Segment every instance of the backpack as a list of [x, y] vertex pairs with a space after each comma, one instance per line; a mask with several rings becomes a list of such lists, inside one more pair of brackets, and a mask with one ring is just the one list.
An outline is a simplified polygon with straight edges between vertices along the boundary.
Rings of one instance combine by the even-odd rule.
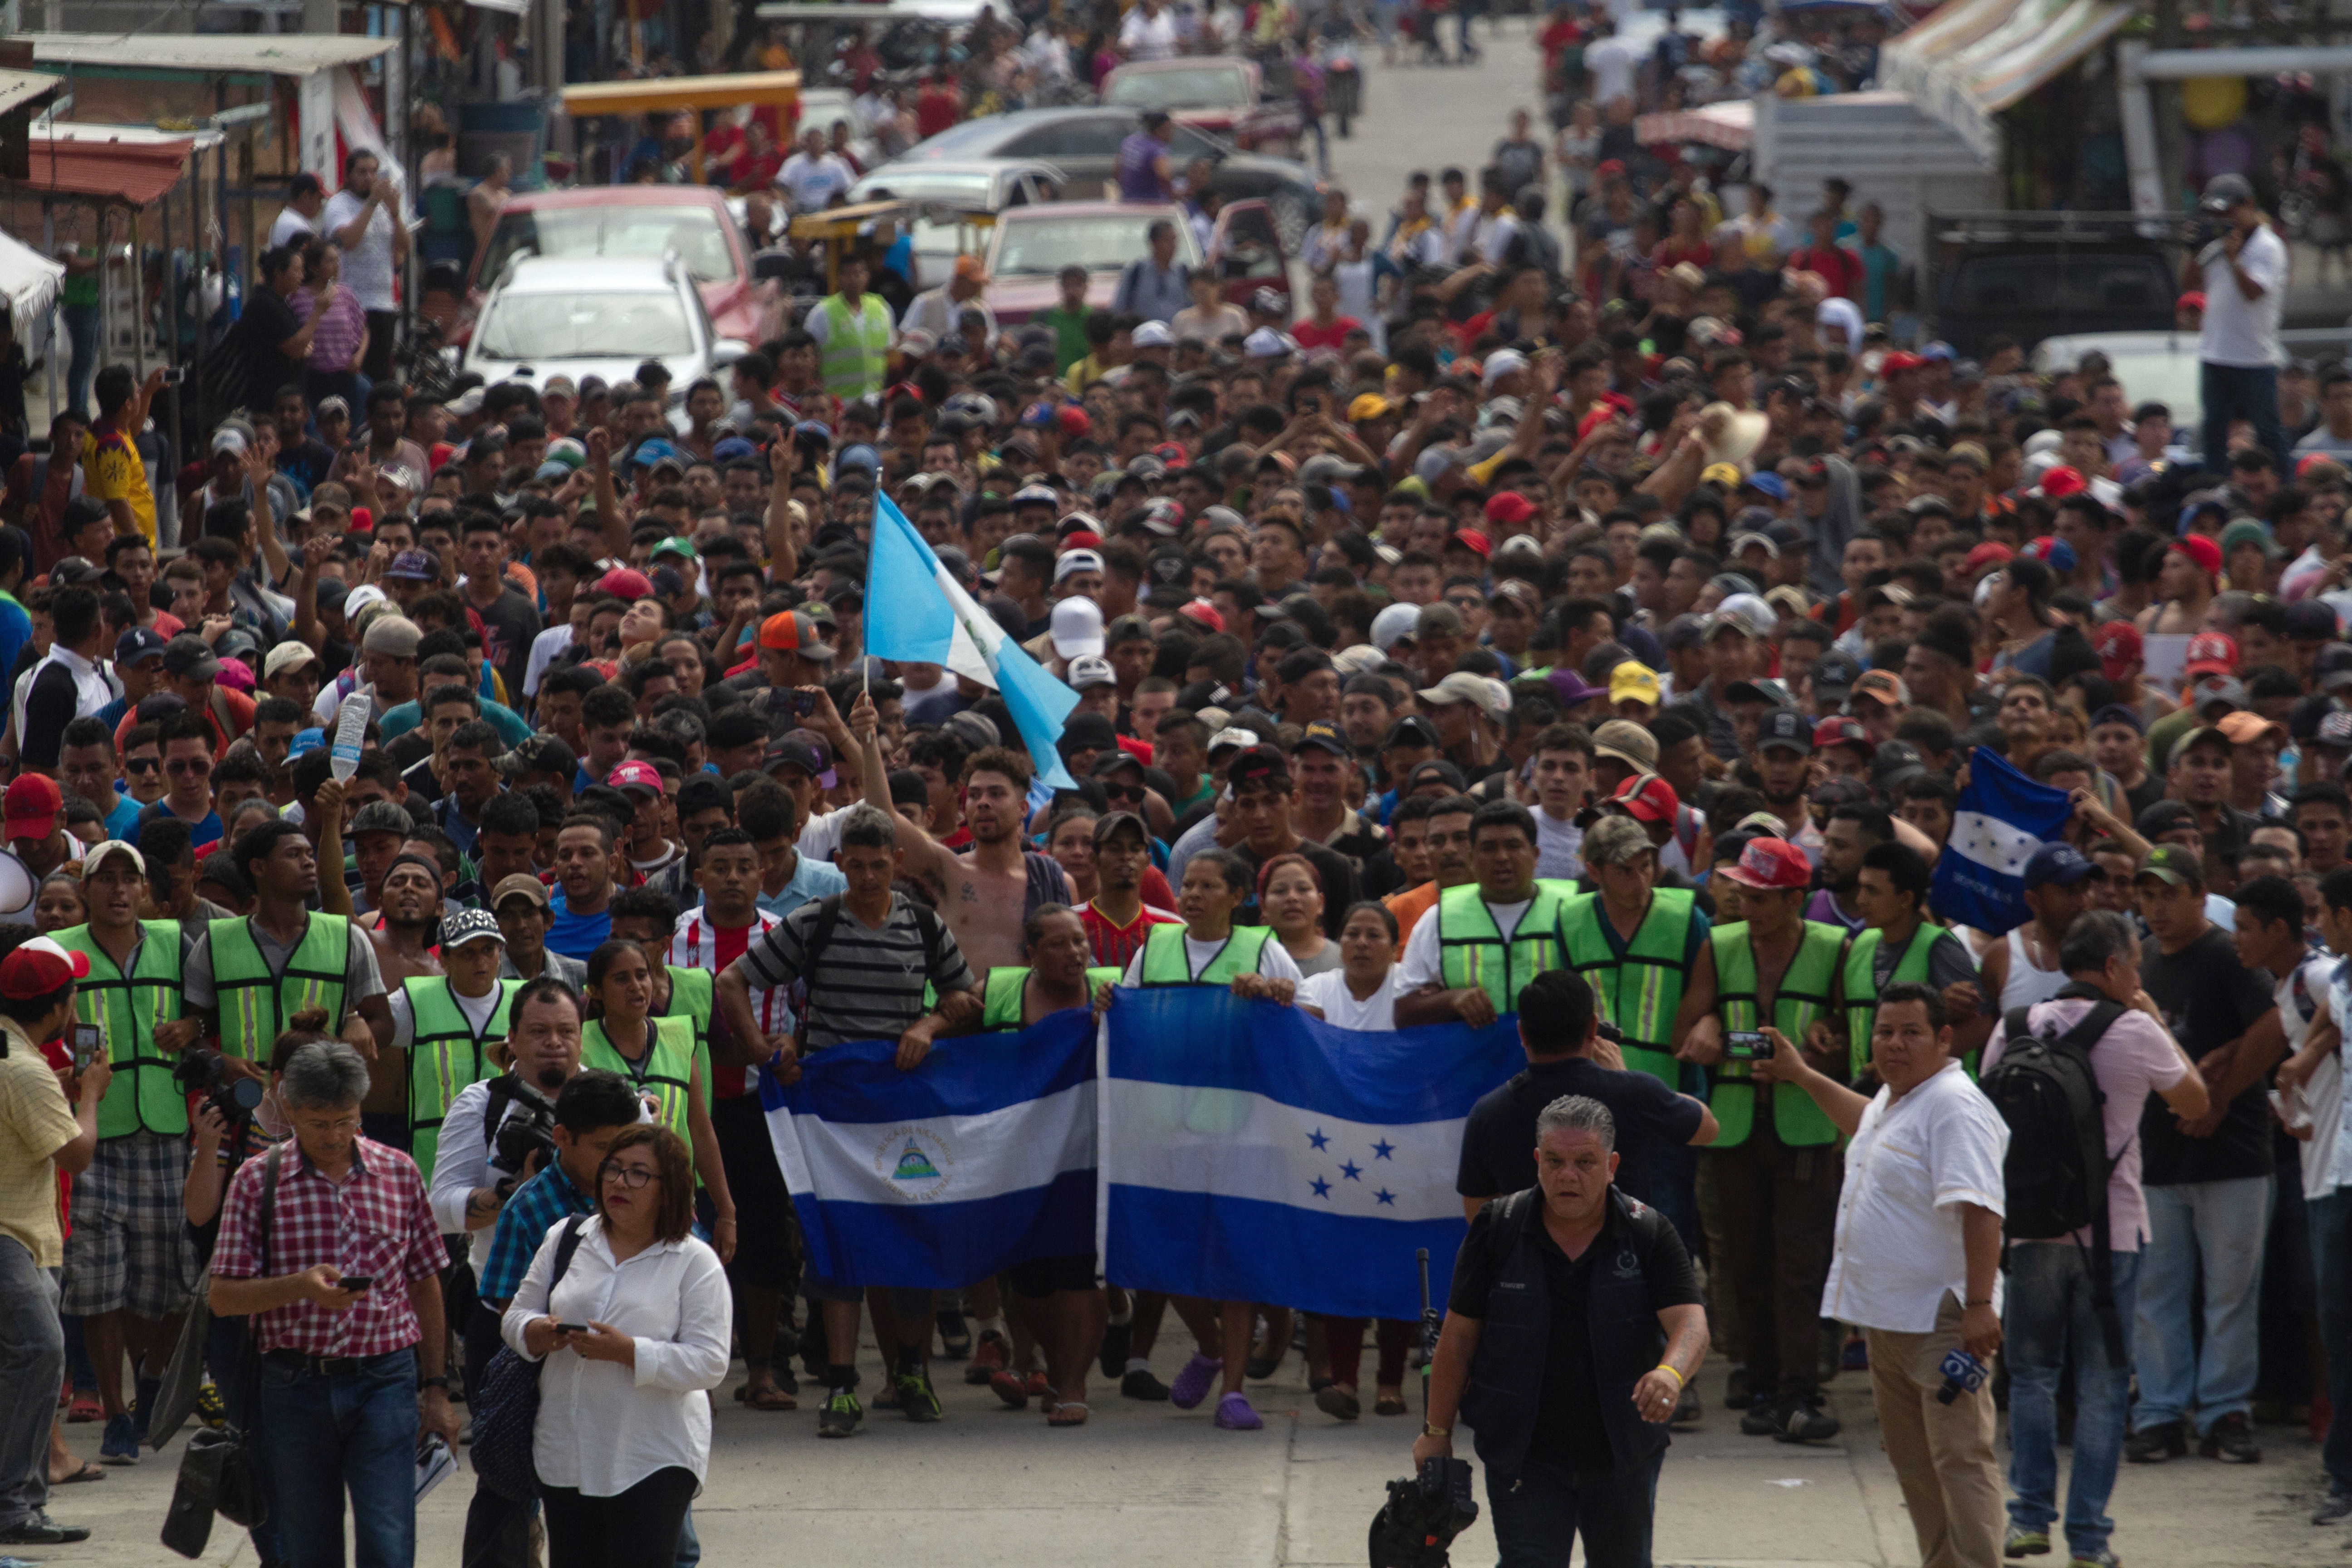
[[[514, 1501], [525, 1501], [539, 1495], [533, 1447], [542, 1363], [527, 1361], [503, 1343], [485, 1366], [480, 1389], [469, 1390], [474, 1419], [471, 1447], [471, 1461], [482, 1481], [495, 1493]], [[548, 1297], [565, 1275], [580, 1243], [585, 1215], [572, 1215], [562, 1222], [549, 1280]]]
[[[803, 945], [802, 986], [803, 994], [795, 1005], [798, 1045], [803, 1055], [806, 1051], [807, 1010], [804, 992], [813, 984], [820, 958], [832, 942], [841, 921], [844, 895], [835, 893], [817, 900], [818, 912]], [[944, 924], [937, 911], [919, 899], [906, 900], [920, 934], [924, 952], [926, 979], [937, 973], [946, 939]]]
[[2003, 1171], [2005, 1197], [2004, 1240], [2060, 1240], [2089, 1228], [2092, 1237], [2084, 1262], [2094, 1283], [2094, 1302], [2112, 1366], [2125, 1365], [2120, 1323], [2111, 1285], [2108, 1183], [2117, 1160], [2105, 1147], [2104, 1099], [2090, 1059], [2090, 1050], [2126, 1009], [2089, 986], [2070, 983], [2057, 998], [2090, 1000], [2090, 1012], [2062, 1035], [2053, 1028], [2037, 1036], [2028, 1026], [2029, 1007], [2011, 1007], [2003, 1017], [2005, 1043], [2000, 1060], [1982, 1076], [1979, 1086], [2011, 1131]]

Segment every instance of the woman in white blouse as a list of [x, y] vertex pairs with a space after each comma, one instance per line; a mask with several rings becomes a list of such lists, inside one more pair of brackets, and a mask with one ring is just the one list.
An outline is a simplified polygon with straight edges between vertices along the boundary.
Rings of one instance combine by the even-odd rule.
[[533, 1452], [545, 1507], [550, 1562], [570, 1568], [638, 1568], [674, 1562], [686, 1510], [707, 1471], [711, 1422], [706, 1393], [722, 1382], [729, 1366], [732, 1301], [719, 1258], [692, 1234], [694, 1180], [684, 1141], [666, 1128], [647, 1125], [625, 1130], [598, 1173], [597, 1213], [582, 1226], [579, 1244], [551, 1299], [548, 1282], [565, 1225], [551, 1226], [502, 1321], [504, 1339], [521, 1356], [544, 1363]]

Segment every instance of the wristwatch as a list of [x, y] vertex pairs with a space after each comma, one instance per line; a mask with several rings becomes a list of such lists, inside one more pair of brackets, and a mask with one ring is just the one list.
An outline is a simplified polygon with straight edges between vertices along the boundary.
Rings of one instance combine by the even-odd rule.
[[1451, 1427], [1442, 1427], [1424, 1422], [1423, 1436], [1444, 1438], [1450, 1437]]
[[420, 1379], [418, 1388], [420, 1392], [428, 1388], [437, 1388], [446, 1394], [450, 1390], [451, 1381], [447, 1375], [437, 1374]]

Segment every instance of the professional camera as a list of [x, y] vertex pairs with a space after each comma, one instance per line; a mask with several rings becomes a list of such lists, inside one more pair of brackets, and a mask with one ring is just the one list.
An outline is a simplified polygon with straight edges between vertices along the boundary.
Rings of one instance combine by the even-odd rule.
[[519, 1100], [512, 1103], [523, 1108], [520, 1114], [511, 1114], [499, 1126], [495, 1138], [496, 1163], [500, 1169], [520, 1174], [535, 1152], [539, 1157], [538, 1170], [545, 1170], [557, 1160], [557, 1150], [551, 1133], [555, 1121], [551, 1109]]
[[1416, 1476], [1390, 1481], [1388, 1500], [1370, 1524], [1368, 1545], [1370, 1568], [1447, 1568], [1450, 1542], [1477, 1520], [1479, 1510], [1472, 1497], [1470, 1466], [1464, 1460], [1434, 1456], [1425, 1461]]
[[264, 1097], [264, 1085], [257, 1078], [228, 1076], [222, 1055], [215, 1051], [193, 1048], [184, 1051], [173, 1066], [173, 1081], [184, 1094], [202, 1096], [204, 1103], [216, 1110], [234, 1128], [256, 1113]]

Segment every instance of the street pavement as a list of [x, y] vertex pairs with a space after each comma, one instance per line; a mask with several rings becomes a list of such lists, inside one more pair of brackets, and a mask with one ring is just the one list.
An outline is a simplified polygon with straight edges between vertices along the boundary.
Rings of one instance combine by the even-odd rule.
[[[1288, 1568], [1364, 1563], [1366, 1529], [1390, 1479], [1405, 1474], [1421, 1405], [1414, 1389], [1412, 1415], [1341, 1425], [1315, 1410], [1296, 1354], [1251, 1395], [1267, 1425], [1258, 1434], [1216, 1431], [1208, 1404], [1191, 1413], [1124, 1400], [1094, 1384], [1094, 1419], [1079, 1429], [1048, 1429], [1036, 1408], [1010, 1413], [986, 1389], [963, 1386], [959, 1365], [940, 1363], [945, 1421], [922, 1426], [875, 1409], [851, 1441], [818, 1440], [813, 1397], [796, 1413], [754, 1413], [720, 1391], [710, 1480], [694, 1510], [707, 1563], [716, 1568], [779, 1562], [1024, 1568], [1042, 1562], [1106, 1568]], [[1871, 1416], [1866, 1373], [1846, 1372], [1829, 1389], [1847, 1431], [1827, 1445], [1792, 1446], [1742, 1436], [1719, 1404], [1725, 1365], [1717, 1359], [1700, 1380], [1711, 1405], [1702, 1431], [1676, 1437], [1665, 1461], [1656, 1516], [1656, 1562], [1728, 1568], [1907, 1568], [1920, 1560]], [[2125, 1469], [2112, 1511], [2120, 1522], [2114, 1547], [2129, 1568], [2305, 1568], [2344, 1564], [2347, 1531], [2306, 1523], [2320, 1484], [2315, 1446], [2299, 1431], [2263, 1426], [2264, 1464], [2243, 1468], [2195, 1458]], [[149, 1568], [173, 1560], [156, 1542], [184, 1437], [135, 1467], [52, 1493], [53, 1518], [96, 1527], [89, 1543], [25, 1553], [52, 1564]], [[471, 1468], [463, 1468], [420, 1507], [418, 1563], [457, 1568]], [[255, 1560], [242, 1532], [218, 1524], [205, 1563], [249, 1568]], [[1493, 1538], [1482, 1520], [1453, 1553], [1461, 1568], [1493, 1563]], [[76, 1453], [95, 1458], [99, 1426], [68, 1428]], [[1177, 1346], [1163, 1334], [1156, 1370], [1173, 1376]], [[877, 1388], [881, 1364], [867, 1346], [865, 1389]]]
[[[1411, 172], [1425, 169], [1433, 178], [1444, 166], [1458, 165], [1470, 174], [1474, 193], [1477, 173], [1507, 132], [1510, 110], [1526, 107], [1534, 118], [1534, 134], [1549, 142], [1549, 132], [1538, 84], [1542, 56], [1533, 44], [1527, 18], [1512, 17], [1474, 26], [1481, 58], [1471, 66], [1382, 65], [1377, 44], [1359, 52], [1363, 68], [1363, 113], [1348, 139], [1339, 138], [1327, 118], [1332, 177], [1349, 191], [1359, 210], [1372, 217], [1375, 243], [1386, 233], [1386, 214], [1396, 206]], [[1449, 19], [1443, 31], [1448, 58], [1454, 54], [1454, 27]], [[1399, 47], [1400, 61], [1413, 58], [1413, 52]]]

